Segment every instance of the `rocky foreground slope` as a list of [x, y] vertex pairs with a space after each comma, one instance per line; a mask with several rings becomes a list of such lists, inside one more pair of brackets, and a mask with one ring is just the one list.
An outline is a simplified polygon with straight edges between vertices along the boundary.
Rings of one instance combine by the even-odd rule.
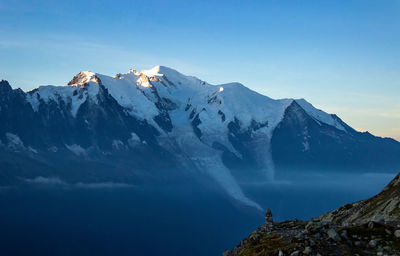
[[279, 222], [273, 222], [272, 213], [268, 210], [266, 214], [266, 222], [262, 225], [247, 238], [241, 241], [239, 245], [230, 251], [225, 251], [222, 255], [227, 256], [277, 255], [281, 256], [286, 255], [296, 256], [301, 255], [400, 255], [400, 172], [379, 194], [369, 199], [345, 205], [336, 210], [329, 212], [309, 221], [294, 220]]

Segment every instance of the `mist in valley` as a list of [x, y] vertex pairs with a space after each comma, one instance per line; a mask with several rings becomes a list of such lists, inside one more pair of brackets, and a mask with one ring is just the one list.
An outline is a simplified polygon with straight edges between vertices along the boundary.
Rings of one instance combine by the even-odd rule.
[[[234, 199], [217, 185], [212, 182], [193, 182], [179, 180], [166, 182], [162, 187], [158, 184], [136, 185], [118, 182], [68, 182], [59, 177], [38, 177], [23, 179], [19, 185], [3, 186], [0, 190], [0, 227], [0, 245], [4, 251], [14, 254], [69, 255], [83, 252], [88, 254], [103, 255], [115, 254], [122, 255], [220, 255], [224, 249], [231, 248], [263, 222], [264, 212]], [[367, 198], [379, 192], [395, 175], [370, 173], [354, 174], [335, 172], [328, 173], [300, 172], [292, 172], [287, 175], [278, 175], [272, 180], [248, 180], [238, 184], [245, 195], [264, 209], [270, 208], [276, 221], [293, 218], [308, 219], [345, 204]]]

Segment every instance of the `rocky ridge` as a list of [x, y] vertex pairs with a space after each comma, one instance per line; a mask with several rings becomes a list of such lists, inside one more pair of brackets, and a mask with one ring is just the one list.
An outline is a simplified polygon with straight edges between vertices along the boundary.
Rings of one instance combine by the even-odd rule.
[[346, 205], [308, 221], [304, 221], [295, 219], [281, 222], [273, 222], [271, 211], [267, 210], [265, 223], [243, 240], [232, 250], [223, 252], [223, 256], [250, 256], [275, 255], [279, 256], [288, 255], [292, 256], [309, 255], [400, 255], [400, 201], [398, 196], [400, 192], [400, 173], [379, 194], [369, 199]]

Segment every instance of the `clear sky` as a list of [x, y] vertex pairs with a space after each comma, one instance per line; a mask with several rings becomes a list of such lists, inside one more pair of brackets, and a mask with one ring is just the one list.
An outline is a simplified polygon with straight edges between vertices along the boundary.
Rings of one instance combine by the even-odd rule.
[[316, 1], [299, 0], [241, 1], [153, 1], [149, 0], [133, 1], [103, 1], [99, 0], [61, 1], [24, 1], [0, 0], [0, 79], [6, 79], [15, 87], [20, 87], [25, 90], [46, 84], [64, 85], [77, 73], [83, 69], [110, 75], [126, 72], [131, 68], [139, 70], [161, 65], [172, 67], [185, 74], [194, 75], [213, 84], [236, 81], [272, 98], [305, 98], [315, 106], [331, 113], [336, 113], [346, 122], [358, 130], [367, 130], [377, 135], [394, 137], [400, 141], [400, 0]]

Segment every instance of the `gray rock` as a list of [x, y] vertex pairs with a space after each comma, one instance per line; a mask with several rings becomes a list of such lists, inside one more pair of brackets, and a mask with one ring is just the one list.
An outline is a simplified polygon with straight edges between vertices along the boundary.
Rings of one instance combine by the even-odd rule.
[[374, 240], [370, 240], [368, 244], [369, 246], [375, 248], [377, 244], [378, 243]]
[[374, 229], [374, 222], [370, 221], [368, 224], [368, 228], [372, 229], [373, 227]]
[[295, 251], [291, 253], [290, 256], [299, 256], [300, 255], [300, 251]]
[[300, 233], [295, 236], [297, 239], [301, 239], [304, 238], [304, 234], [302, 233]]
[[394, 234], [396, 238], [400, 238], [400, 228], [398, 231], [397, 229], [394, 233]]
[[333, 229], [329, 229], [327, 232], [328, 237], [335, 241], [341, 241], [341, 239], [337, 232]]
[[345, 239], [348, 239], [347, 232], [347, 230], [343, 230], [340, 234], [341, 237]]
[[315, 238], [320, 238], [321, 236], [321, 234], [320, 233], [316, 233], [312, 236]]
[[283, 256], [284, 255], [282, 251], [280, 250], [278, 254], [278, 256]]
[[384, 216], [380, 216], [375, 219], [376, 222], [384, 224], [385, 222]]
[[223, 256], [227, 256], [231, 253], [230, 252], [229, 250], [225, 250], [222, 255]]
[[305, 227], [306, 231], [309, 232], [315, 232], [319, 230], [323, 227], [323, 224], [319, 221], [310, 221], [310, 223], [309, 221]]
[[306, 254], [307, 255], [312, 253], [312, 248], [308, 246], [304, 249], [303, 254]]

